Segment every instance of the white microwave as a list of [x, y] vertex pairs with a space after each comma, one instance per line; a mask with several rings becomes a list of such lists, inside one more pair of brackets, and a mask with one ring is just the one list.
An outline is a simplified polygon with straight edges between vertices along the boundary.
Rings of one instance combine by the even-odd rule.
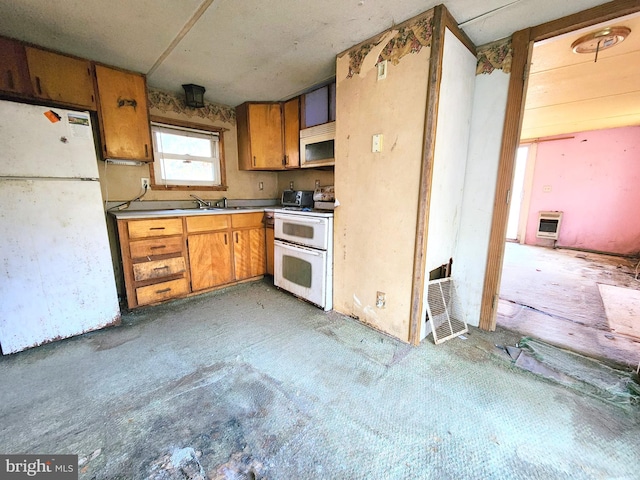
[[300, 130], [300, 163], [302, 168], [322, 166], [331, 166], [335, 164], [335, 121]]

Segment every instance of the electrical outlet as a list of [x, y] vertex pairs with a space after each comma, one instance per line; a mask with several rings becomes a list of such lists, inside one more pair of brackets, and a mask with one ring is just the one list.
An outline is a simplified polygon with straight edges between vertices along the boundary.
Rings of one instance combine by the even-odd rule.
[[386, 294], [383, 292], [378, 291], [376, 295], [376, 307], [380, 309], [385, 307], [386, 303]]
[[149, 178], [142, 177], [141, 180], [141, 188], [146, 189], [150, 188], [149, 187]]
[[264, 189], [264, 185], [262, 181], [261, 180], [258, 184], [258, 186], [259, 190], [263, 190]]

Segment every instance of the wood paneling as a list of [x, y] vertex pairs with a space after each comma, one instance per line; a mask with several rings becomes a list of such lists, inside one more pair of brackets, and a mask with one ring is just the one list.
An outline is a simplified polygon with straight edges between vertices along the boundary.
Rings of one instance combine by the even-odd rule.
[[230, 232], [221, 232], [192, 235], [189, 236], [189, 257], [191, 272], [192, 291], [197, 291], [228, 283], [233, 281], [232, 258], [232, 254], [230, 238]]
[[[640, 85], [637, 79], [637, 67], [640, 63], [640, 37], [634, 34], [640, 30], [640, 13], [636, 13], [595, 25], [590, 21], [585, 28], [535, 43], [530, 68], [522, 133], [524, 139], [567, 134], [583, 130], [593, 130], [637, 125], [640, 118]], [[630, 28], [632, 32], [623, 42], [613, 48], [599, 51], [597, 63], [594, 54], [574, 54], [571, 47], [574, 41], [584, 35], [607, 26], [624, 26]]]
[[34, 95], [39, 98], [95, 110], [96, 103], [91, 65], [90, 61], [26, 46], [25, 50]]

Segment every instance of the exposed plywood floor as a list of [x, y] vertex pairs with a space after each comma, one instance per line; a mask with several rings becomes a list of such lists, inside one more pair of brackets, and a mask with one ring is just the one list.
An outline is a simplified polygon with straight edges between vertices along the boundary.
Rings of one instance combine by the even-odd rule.
[[497, 321], [500, 326], [591, 357], [601, 359], [618, 365], [637, 366], [640, 361], [640, 340], [613, 331], [607, 317], [598, 286], [602, 284], [640, 290], [640, 282], [634, 279], [635, 262], [628, 258], [569, 250], [553, 249], [524, 245], [508, 242], [506, 246]]

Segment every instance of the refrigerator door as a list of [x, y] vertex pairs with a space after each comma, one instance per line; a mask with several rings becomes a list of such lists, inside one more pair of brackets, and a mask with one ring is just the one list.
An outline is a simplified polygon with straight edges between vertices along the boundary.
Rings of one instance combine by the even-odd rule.
[[3, 354], [16, 352], [33, 346], [100, 328], [119, 321], [120, 315], [105, 218], [102, 208], [99, 181], [45, 179], [0, 179], [0, 250], [2, 258], [0, 277], [0, 344]]
[[2, 148], [0, 152], [0, 177], [29, 177], [98, 178], [98, 165], [90, 116], [89, 112], [76, 112], [63, 109], [24, 104], [7, 101], [0, 101], [0, 144]]

